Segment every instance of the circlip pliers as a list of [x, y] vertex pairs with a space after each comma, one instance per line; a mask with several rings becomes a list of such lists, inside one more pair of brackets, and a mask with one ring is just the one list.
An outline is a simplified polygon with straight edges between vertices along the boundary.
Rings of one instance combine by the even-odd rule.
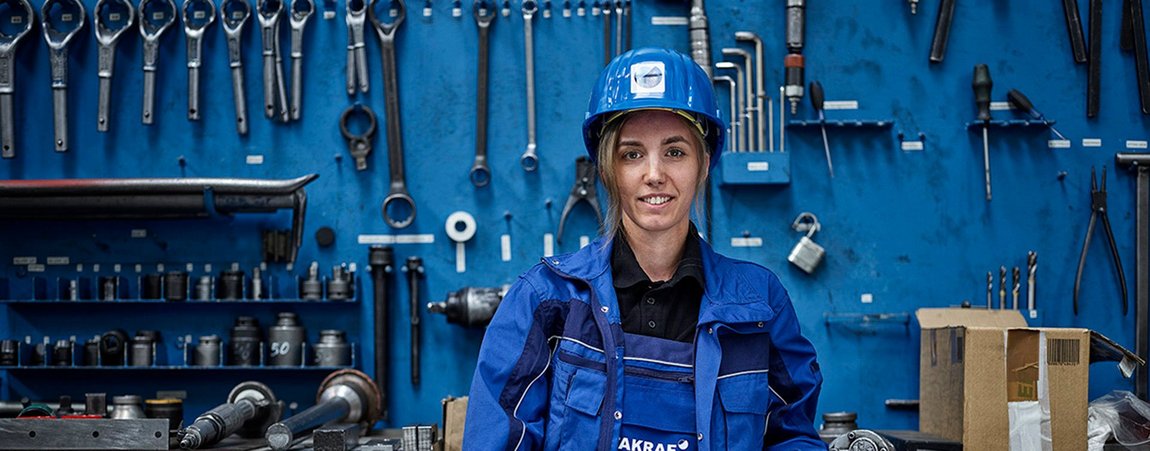
[[1099, 188], [1094, 167], [1091, 172], [1091, 215], [1082, 250], [1080, 256], [1074, 285], [1073, 308], [1074, 314], [1078, 315], [1078, 302], [1081, 279], [1096, 220], [1100, 217], [1105, 231], [1122, 294], [1122, 312], [1125, 317], [1128, 310], [1128, 296], [1127, 285], [1122, 265], [1108, 216], [1107, 211], [1106, 170], [1104, 165], [1101, 184]]
[[576, 204], [582, 201], [586, 201], [594, 211], [600, 223], [604, 220], [597, 199], [597, 188], [596, 184], [597, 176], [596, 169], [587, 156], [581, 156], [576, 159], [576, 176], [575, 181], [560, 217], [556, 240], [562, 245], [563, 230], [566, 218]]

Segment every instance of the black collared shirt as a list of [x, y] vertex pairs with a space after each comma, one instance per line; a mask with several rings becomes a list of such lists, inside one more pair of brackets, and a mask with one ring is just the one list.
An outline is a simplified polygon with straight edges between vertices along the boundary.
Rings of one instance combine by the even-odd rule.
[[622, 327], [625, 332], [685, 342], [693, 342], [703, 292], [704, 278], [699, 239], [693, 223], [686, 239], [683, 255], [671, 280], [667, 281], [652, 282], [639, 265], [632, 249], [627, 242], [622, 232], [616, 237], [611, 260], [614, 285], [621, 314]]

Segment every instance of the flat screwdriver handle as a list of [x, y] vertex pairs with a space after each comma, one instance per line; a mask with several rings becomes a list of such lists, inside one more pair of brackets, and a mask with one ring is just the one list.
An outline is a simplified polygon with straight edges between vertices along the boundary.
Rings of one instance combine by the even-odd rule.
[[825, 101], [825, 93], [823, 87], [819, 81], [811, 81], [809, 87], [810, 101], [812, 106], [819, 115], [822, 121]]
[[939, 11], [936, 21], [931, 47], [929, 60], [932, 62], [942, 62], [945, 55], [955, 8], [955, 0], [942, 0], [940, 4]]
[[991, 118], [990, 112], [991, 92], [993, 84], [987, 64], [979, 64], [974, 67], [972, 86], [976, 105], [978, 110], [977, 118], [979, 121], [988, 122]]
[[1016, 89], [1011, 89], [1007, 95], [1009, 103], [1015, 108], [1024, 112], [1036, 119], [1042, 120], [1043, 116], [1040, 112], [1037, 111], [1028, 97]]

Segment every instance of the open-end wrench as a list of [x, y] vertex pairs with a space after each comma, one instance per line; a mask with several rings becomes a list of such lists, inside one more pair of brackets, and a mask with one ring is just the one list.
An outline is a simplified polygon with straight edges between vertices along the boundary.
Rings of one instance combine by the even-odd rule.
[[202, 41], [204, 30], [214, 22], [216, 13], [214, 1], [210, 0], [184, 0], [182, 11], [186, 41], [188, 76], [188, 120], [196, 120], [200, 119], [199, 98], [199, 74], [202, 63]]
[[490, 183], [491, 174], [487, 161], [487, 128], [489, 31], [495, 16], [495, 11], [493, 7], [489, 7], [486, 0], [476, 0], [474, 4], [474, 15], [479, 33], [478, 50], [477, 91], [477, 118], [476, 141], [476, 155], [474, 164], [470, 171], [470, 179], [474, 186], [481, 187]]
[[302, 92], [302, 83], [303, 33], [308, 20], [316, 10], [313, 0], [292, 0], [289, 19], [291, 31], [291, 35], [292, 85], [290, 116], [292, 120], [299, 120], [301, 116]]
[[144, 72], [142, 122], [146, 124], [152, 124], [154, 120], [155, 86], [155, 80], [159, 50], [159, 39], [166, 30], [174, 24], [177, 15], [176, 6], [173, 0], [141, 0], [139, 7], [140, 19], [138, 23], [140, 32], [143, 39], [143, 68]]
[[538, 164], [536, 137], [535, 96], [532, 18], [539, 8], [536, 0], [523, 0], [522, 11], [524, 22], [525, 50], [526, 85], [527, 119], [528, 145], [520, 160], [521, 164], [525, 171], [531, 172], [537, 169]]
[[397, 30], [404, 20], [406, 9], [404, 0], [392, 0], [388, 15], [394, 19], [391, 23], [384, 23], [376, 9], [376, 5], [387, 3], [390, 0], [374, 0], [368, 9], [369, 17], [380, 41], [386, 113], [386, 126], [389, 160], [390, 189], [382, 205], [383, 216], [388, 225], [394, 228], [403, 228], [409, 226], [414, 220], [416, 213], [416, 206], [406, 187], [398, 92], [395, 38]]
[[44, 37], [49, 45], [53, 96], [55, 140], [55, 151], [60, 152], [68, 151], [67, 130], [67, 45], [83, 26], [86, 19], [86, 12], [83, 4], [78, 0], [46, 0], [41, 9], [41, 23]]
[[240, 135], [246, 135], [248, 131], [248, 119], [244, 81], [242, 57], [242, 36], [243, 28], [251, 14], [251, 7], [247, 0], [223, 0], [219, 10], [222, 27], [226, 36], [228, 51], [229, 65], [231, 69], [237, 130]]
[[12, 33], [8, 33], [4, 28], [0, 28], [0, 124], [0, 154], [4, 158], [15, 158], [15, 153], [13, 116], [14, 74], [13, 60], [18, 43], [32, 29], [32, 23], [35, 19], [34, 11], [30, 3], [26, 0], [4, 0], [3, 3], [8, 6], [0, 12], [0, 21], [14, 25], [23, 25]]
[[366, 0], [347, 0], [345, 6], [345, 19], [348, 30], [347, 61], [347, 91], [349, 96], [353, 96], [357, 88], [362, 92], [368, 92], [369, 86], [367, 71], [365, 41], [365, 28], [367, 5]]
[[281, 72], [276, 62], [278, 46], [278, 26], [284, 7], [282, 0], [260, 0], [257, 7], [257, 16], [261, 30], [263, 69], [263, 83], [265, 114], [266, 118], [275, 118], [282, 109], [286, 108], [285, 104], [279, 103], [277, 80], [277, 73]]
[[115, 46], [122, 35], [133, 25], [135, 17], [135, 7], [127, 0], [99, 0], [95, 7], [93, 15], [93, 28], [98, 44], [98, 75], [99, 81], [98, 104], [98, 118], [97, 131], [106, 132], [109, 127], [111, 84], [114, 68]]

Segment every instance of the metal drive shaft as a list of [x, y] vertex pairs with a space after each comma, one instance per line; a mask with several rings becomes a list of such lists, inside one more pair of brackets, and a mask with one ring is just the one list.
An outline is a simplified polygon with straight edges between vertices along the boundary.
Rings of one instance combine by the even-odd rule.
[[283, 405], [275, 397], [270, 388], [259, 382], [249, 381], [238, 384], [230, 393], [227, 402], [212, 409], [197, 418], [181, 435], [180, 447], [184, 449], [192, 449], [212, 446], [234, 433], [250, 438], [259, 437], [267, 429], [268, 425], [279, 420]]
[[380, 391], [367, 375], [356, 370], [344, 369], [330, 374], [321, 384], [317, 397], [317, 404], [286, 420], [270, 425], [265, 435], [269, 447], [276, 451], [288, 449], [298, 434], [309, 432], [322, 425], [331, 422], [360, 423], [367, 427], [378, 419], [380, 411]]
[[388, 387], [389, 361], [388, 345], [390, 341], [388, 335], [388, 303], [389, 296], [388, 279], [394, 268], [394, 256], [392, 248], [384, 246], [376, 245], [369, 249], [369, 260], [373, 285], [374, 330], [373, 345], [375, 352], [375, 359], [374, 372], [376, 385], [381, 388], [381, 416], [384, 420], [388, 419], [389, 414], [387, 406], [386, 387]]

